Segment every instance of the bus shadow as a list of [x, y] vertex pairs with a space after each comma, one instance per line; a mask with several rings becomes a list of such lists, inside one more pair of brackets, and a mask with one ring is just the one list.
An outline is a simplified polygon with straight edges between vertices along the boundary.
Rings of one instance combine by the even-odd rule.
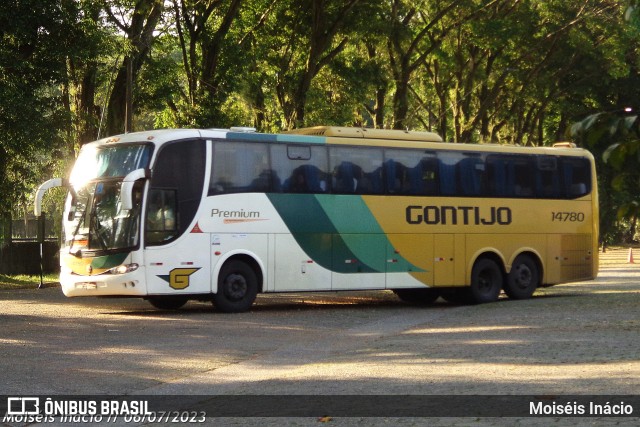
[[[405, 309], [440, 309], [460, 307], [471, 307], [475, 304], [453, 301], [447, 301], [441, 298], [432, 304], [424, 304], [405, 302], [393, 297], [374, 298], [352, 297], [323, 297], [316, 294], [309, 294], [307, 298], [300, 296], [287, 298], [280, 296], [268, 296], [263, 298], [259, 297], [248, 313], [292, 313], [306, 311], [310, 312], [317, 311], [338, 311], [382, 309], [386, 310]], [[150, 308], [142, 309], [105, 311], [103, 314], [147, 317], [176, 315], [185, 316], [215, 315], [236, 316], [245, 314], [237, 313], [231, 314], [222, 312], [209, 302], [190, 301], [186, 306], [175, 310]], [[514, 300], [502, 295], [498, 301], [490, 304], [511, 304], [531, 302], [538, 300], [561, 300], [567, 298], [582, 298], [593, 294], [575, 293], [563, 293], [561, 294], [553, 294], [535, 295], [531, 298], [526, 300]]]

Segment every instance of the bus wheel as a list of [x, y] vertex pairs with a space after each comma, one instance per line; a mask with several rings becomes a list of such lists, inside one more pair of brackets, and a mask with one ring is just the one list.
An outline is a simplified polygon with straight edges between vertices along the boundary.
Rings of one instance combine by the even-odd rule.
[[158, 309], [165, 310], [175, 310], [179, 309], [187, 303], [188, 299], [184, 297], [180, 296], [154, 296], [146, 298], [152, 306]]
[[519, 255], [514, 261], [510, 273], [508, 274], [504, 289], [505, 293], [512, 299], [527, 299], [531, 297], [540, 283], [540, 273], [537, 263], [529, 255]]
[[230, 313], [248, 311], [255, 300], [257, 294], [258, 284], [257, 278], [253, 269], [244, 262], [236, 260], [231, 260], [222, 267], [218, 280], [218, 289], [217, 293], [213, 295], [213, 303], [220, 311]]
[[393, 292], [398, 296], [400, 300], [409, 303], [425, 305], [429, 305], [433, 303], [437, 300], [440, 295], [439, 289], [427, 288], [417, 288], [415, 289], [394, 289]]
[[473, 303], [484, 303], [497, 301], [503, 286], [503, 276], [500, 267], [492, 260], [488, 258], [482, 258], [475, 263], [472, 270], [470, 291]]

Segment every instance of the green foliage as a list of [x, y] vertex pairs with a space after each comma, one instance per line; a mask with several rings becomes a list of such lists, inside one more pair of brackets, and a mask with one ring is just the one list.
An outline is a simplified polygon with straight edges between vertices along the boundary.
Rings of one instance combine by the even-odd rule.
[[640, 213], [640, 195], [637, 190], [640, 183], [640, 117], [631, 111], [619, 111], [608, 113], [602, 112], [591, 115], [571, 127], [572, 136], [577, 142], [591, 150], [596, 157], [599, 173], [599, 180], [601, 203], [601, 228], [602, 240], [611, 241], [614, 235], [620, 235], [619, 230], [624, 223], [627, 233], [622, 233], [623, 239], [630, 241], [634, 239], [637, 219]]
[[0, 214], [6, 215], [19, 206], [24, 206], [35, 185], [54, 166], [56, 150], [61, 146], [61, 138], [57, 131], [67, 118], [64, 110], [62, 94], [54, 85], [63, 81], [66, 71], [66, 53], [72, 49], [72, 38], [76, 35], [75, 19], [78, 12], [73, 3], [54, 0], [21, 0], [4, 2], [0, 8]]
[[[616, 1], [452, 0], [445, 2], [397, 0], [382, 2], [370, 0], [196, 0], [7, 0], [0, 5], [0, 214], [27, 208], [35, 185], [54, 175], [65, 175], [75, 151], [85, 142], [122, 128], [124, 105], [124, 57], [134, 57], [133, 88], [134, 131], [156, 127], [227, 127], [233, 125], [252, 125], [263, 131], [275, 132], [289, 127], [327, 124], [430, 129], [453, 141], [512, 143], [541, 146], [565, 137], [571, 123], [597, 111], [610, 111], [640, 100], [639, 67], [640, 6], [637, 1]], [[633, 211], [618, 208], [635, 200], [632, 190], [639, 178], [632, 169], [640, 160], [637, 124], [627, 117], [596, 115], [573, 127], [575, 138], [595, 153], [606, 185], [620, 193], [619, 200], [604, 190], [605, 212], [629, 214]]]

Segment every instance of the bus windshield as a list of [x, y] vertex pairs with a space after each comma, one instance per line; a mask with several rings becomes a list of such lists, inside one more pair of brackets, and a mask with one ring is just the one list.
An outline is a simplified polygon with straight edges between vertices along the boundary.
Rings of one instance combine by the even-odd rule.
[[121, 144], [117, 145], [100, 146], [86, 145], [81, 150], [70, 176], [70, 182], [76, 190], [78, 190], [92, 180], [100, 178], [115, 177], [123, 177], [134, 170], [148, 167], [152, 150], [152, 145], [148, 144]]
[[120, 179], [104, 181], [92, 182], [80, 189], [70, 200], [70, 214], [65, 223], [66, 239], [71, 253], [81, 257], [84, 251], [104, 253], [129, 249], [137, 246], [139, 241], [140, 225], [140, 212], [142, 188], [141, 184], [134, 186], [133, 195], [133, 210], [122, 210], [120, 193], [121, 183]]

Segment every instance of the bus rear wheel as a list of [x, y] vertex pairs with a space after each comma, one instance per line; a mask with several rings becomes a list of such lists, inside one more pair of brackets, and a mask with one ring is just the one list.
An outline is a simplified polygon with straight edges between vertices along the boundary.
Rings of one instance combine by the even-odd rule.
[[510, 272], [507, 276], [507, 279], [504, 288], [505, 293], [512, 299], [527, 299], [531, 297], [540, 283], [540, 271], [538, 265], [531, 256], [523, 254], [518, 256], [514, 261]]
[[415, 304], [428, 305], [433, 304], [437, 300], [440, 295], [439, 289], [427, 288], [415, 288], [413, 289], [394, 289], [393, 292], [403, 301], [409, 303]]
[[213, 295], [213, 303], [217, 309], [223, 312], [230, 313], [244, 312], [250, 309], [257, 295], [258, 285], [256, 274], [252, 268], [244, 262], [237, 260], [231, 260], [224, 264], [220, 272], [218, 280], [218, 288], [217, 293]]
[[489, 258], [480, 258], [474, 265], [472, 270], [470, 292], [473, 303], [485, 303], [497, 301], [500, 293], [503, 287], [504, 278], [501, 269], [496, 262]]
[[180, 296], [154, 296], [146, 298], [152, 306], [158, 309], [165, 310], [175, 310], [179, 309], [187, 303], [188, 299], [184, 297]]

